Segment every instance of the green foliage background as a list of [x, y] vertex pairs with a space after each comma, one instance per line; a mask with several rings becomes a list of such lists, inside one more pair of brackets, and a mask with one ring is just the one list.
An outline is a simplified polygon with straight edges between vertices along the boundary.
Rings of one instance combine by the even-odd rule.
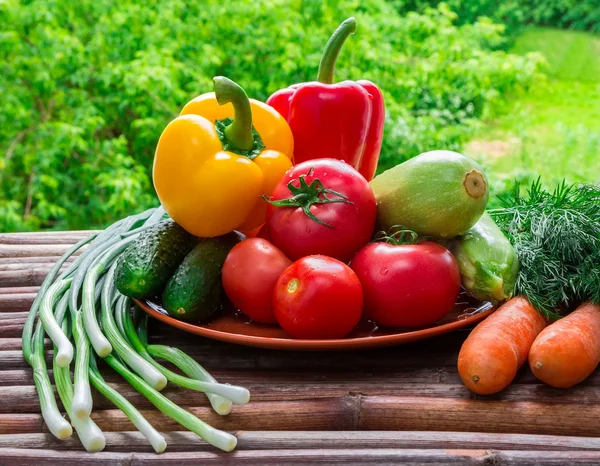
[[[478, 18], [483, 16], [491, 18], [495, 22], [505, 24], [510, 32], [517, 32], [525, 26], [536, 25], [595, 32], [600, 32], [600, 2], [596, 0], [446, 0], [447, 4], [458, 16], [458, 24], [474, 23]], [[422, 11], [429, 7], [438, 5], [441, 0], [392, 0], [400, 12]]]
[[456, 16], [444, 3], [420, 13], [400, 13], [395, 3], [378, 0], [303, 1], [263, 0], [186, 2], [182, 0], [141, 1], [82, 0], [74, 3], [58, 0], [0, 0], [0, 126], [0, 231], [52, 228], [68, 229], [102, 227], [116, 219], [156, 204], [150, 176], [154, 148], [163, 128], [189, 99], [211, 90], [211, 78], [216, 75], [226, 75], [243, 85], [250, 96], [263, 100], [282, 86], [315, 79], [321, 51], [332, 30], [345, 18], [354, 14], [358, 22], [358, 31], [347, 43], [337, 64], [337, 79], [369, 79], [381, 85], [386, 99], [387, 116], [381, 169], [433, 148], [458, 149], [487, 114], [540, 79], [540, 57], [534, 54], [523, 57], [502, 52], [503, 27], [486, 20], [456, 26]]

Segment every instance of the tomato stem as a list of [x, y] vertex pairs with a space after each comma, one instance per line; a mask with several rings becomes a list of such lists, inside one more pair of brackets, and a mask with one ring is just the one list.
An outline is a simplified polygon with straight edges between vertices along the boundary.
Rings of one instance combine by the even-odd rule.
[[[310, 207], [315, 204], [338, 203], [354, 204], [345, 195], [336, 191], [325, 188], [319, 179], [314, 179], [309, 185], [305, 179], [312, 174], [314, 168], [310, 168], [307, 174], [298, 176], [299, 187], [293, 185], [294, 180], [290, 181], [287, 186], [292, 194], [292, 197], [275, 201], [263, 195], [262, 198], [273, 206], [282, 207], [300, 207], [309, 218], [317, 223], [325, 226], [329, 228], [336, 228], [331, 225], [321, 220], [312, 213]], [[331, 199], [329, 195], [337, 196], [339, 199]]]
[[395, 245], [409, 245], [418, 244], [423, 238], [419, 237], [418, 233], [402, 225], [394, 225], [387, 231], [381, 231], [376, 234], [373, 239], [374, 242], [384, 242]]

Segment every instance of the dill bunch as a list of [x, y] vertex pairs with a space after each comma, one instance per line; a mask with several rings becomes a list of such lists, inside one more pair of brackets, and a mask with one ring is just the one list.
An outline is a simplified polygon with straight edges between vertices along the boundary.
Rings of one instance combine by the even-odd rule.
[[545, 190], [539, 178], [529, 188], [525, 197], [520, 194], [520, 187], [517, 183], [512, 192], [501, 199], [503, 207], [488, 211], [514, 247], [520, 262], [520, 269], [516, 285], [516, 294], [525, 296], [538, 311], [549, 318], [559, 318], [580, 303], [589, 300], [600, 304], [600, 187], [591, 185], [569, 185], [564, 181], [552, 192]]

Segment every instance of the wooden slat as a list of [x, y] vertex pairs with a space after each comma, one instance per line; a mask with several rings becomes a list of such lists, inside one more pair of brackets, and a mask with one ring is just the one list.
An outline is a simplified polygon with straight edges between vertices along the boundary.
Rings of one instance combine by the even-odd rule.
[[14, 293], [12, 294], [5, 294], [7, 295], [0, 294], [0, 312], [6, 313], [15, 312], [24, 312], [29, 310], [34, 300], [37, 293]]
[[600, 406], [594, 404], [588, 405], [553, 403], [459, 400], [391, 397], [363, 397], [361, 401], [359, 428], [370, 430], [438, 430], [477, 432], [477, 431], [588, 436], [600, 436]]
[[[554, 389], [541, 383], [535, 384], [514, 384], [501, 393], [493, 396], [476, 396], [460, 383], [449, 384], [436, 382], [432, 383], [414, 381], [406, 382], [404, 375], [374, 374], [370, 377], [335, 374], [294, 373], [284, 374], [268, 371], [251, 372], [247, 371], [232, 371], [215, 374], [221, 382], [242, 385], [250, 390], [252, 395], [252, 402], [265, 401], [287, 401], [310, 400], [329, 398], [343, 398], [349, 396], [411, 398], [419, 397], [425, 400], [429, 398], [464, 400], [531, 402], [585, 405], [594, 405], [600, 403], [600, 387], [584, 383], [569, 390]], [[0, 380], [5, 380], [0, 386], [0, 412], [13, 413], [31, 413], [38, 412], [39, 407], [30, 370], [0, 372]], [[171, 383], [163, 393], [182, 406], [207, 406], [206, 399], [202, 393], [179, 388]], [[144, 407], [151, 406], [149, 402], [111, 370], [107, 368], [102, 372], [106, 379], [120, 392], [137, 406]], [[95, 398], [95, 409], [112, 408], [111, 404], [98, 394]], [[20, 344], [20, 340], [16, 340], [14, 347]]]
[[[5, 287], [25, 287], [40, 286], [53, 265], [54, 264], [45, 264], [41, 266], [33, 266], [21, 270], [7, 271], [0, 271], [0, 288]], [[69, 266], [66, 264], [59, 270], [62, 272]]]
[[[15, 257], [0, 257], [0, 265], [25, 264], [53, 264], [57, 262], [61, 257], [61, 255], [56, 255], [52, 256], [37, 256]], [[70, 257], [69, 260], [73, 260]]]
[[[338, 398], [271, 402], [254, 401], [244, 407], [236, 407], [235, 412], [226, 417], [217, 416], [206, 406], [188, 407], [191, 412], [218, 428], [226, 429], [259, 430], [297, 429], [302, 430], [351, 430], [355, 429], [376, 430], [439, 430], [475, 432], [482, 431], [502, 433], [506, 432], [554, 435], [600, 436], [600, 408], [596, 405], [502, 401], [473, 401], [441, 398], [347, 396]], [[0, 433], [29, 433], [42, 432], [39, 414], [4, 414], [0, 426]], [[94, 412], [92, 416], [101, 428], [108, 431], [130, 430], [132, 425], [120, 411], [108, 409]], [[141, 409], [151, 423], [156, 423], [165, 431], [179, 430], [180, 426], [154, 410]]]
[[[10, 263], [0, 264], [0, 272], [15, 272], [32, 269], [32, 268], [49, 271], [54, 265], [58, 261], [59, 257], [55, 260], [44, 262], [28, 262]], [[70, 257], [64, 264], [70, 265], [77, 257]]]
[[[439, 449], [484, 449], [550, 451], [589, 451], [600, 450], [600, 439], [584, 437], [516, 434], [501, 434], [450, 432], [427, 432], [411, 431], [401, 432], [379, 431], [254, 431], [246, 432], [235, 432], [238, 439], [237, 450], [320, 449], [400, 448]], [[34, 434], [8, 434], [0, 435], [0, 448], [16, 448], [62, 450], [81, 450], [81, 445], [76, 435], [66, 440], [59, 440], [49, 433], [38, 433]], [[104, 432], [108, 452], [153, 452], [147, 440], [142, 434], [136, 431], [125, 432]], [[212, 447], [189, 431], [163, 432], [168, 445], [167, 452], [186, 451], [214, 451]]]
[[41, 244], [45, 245], [58, 244], [64, 244], [71, 245], [98, 232], [91, 230], [81, 230], [77, 231], [53, 231], [29, 233], [31, 232], [20, 233], [0, 234], [0, 244], [11, 245], [33, 245]]
[[476, 465], [488, 464], [532, 466], [547, 465], [585, 465], [596, 464], [600, 459], [600, 453], [585, 451], [535, 451], [499, 451], [456, 449], [439, 449], [425, 450], [388, 448], [390, 449], [367, 449], [255, 450], [243, 450], [232, 453], [200, 452], [167, 452], [160, 455], [149, 453], [120, 453], [116, 452], [88, 453], [67, 451], [55, 452], [47, 450], [0, 449], [0, 460], [16, 465], [34, 464], [41, 465], [54, 464], [58, 461], [62, 464], [115, 464], [138, 465], [142, 464], [163, 465], [229, 464], [238, 463], [258, 465], [283, 464], [338, 464], [349, 465], [372, 464], [421, 464]]
[[[1, 359], [2, 357], [1, 364], [3, 370], [10, 369], [21, 369], [29, 366], [24, 359], [21, 350], [8, 350], [2, 352]], [[47, 364], [50, 364], [52, 360], [52, 352], [47, 350], [46, 355], [46, 360]]]
[[[2, 355], [1, 351], [8, 350], [18, 350], [22, 348], [22, 343], [21, 338], [0, 338], [0, 358]], [[2, 321], [0, 321], [0, 331], [2, 328]], [[0, 370], [0, 377], [2, 373]], [[1, 408], [0, 411], [1, 413]]]
[[25, 319], [20, 318], [18, 319], [12, 319], [2, 320], [0, 326], [0, 338], [15, 338], [19, 337], [22, 333], [25, 321]]
[[35, 245], [27, 244], [0, 244], [0, 258], [13, 258], [49, 256], [60, 256], [70, 249], [72, 242], [68, 244], [33, 244]]
[[[353, 398], [343, 399], [309, 400], [304, 401], [252, 403], [234, 408], [234, 412], [227, 416], [220, 416], [208, 407], [188, 407], [187, 410], [217, 428], [227, 430], [279, 430], [283, 429], [308, 430], [352, 430], [355, 423], [356, 407], [352, 405]], [[0, 414], [0, 434], [46, 432], [47, 428], [43, 422], [40, 414]], [[133, 430], [134, 427], [129, 419], [117, 408], [92, 412], [92, 418], [102, 430], [114, 432]], [[181, 426], [156, 410], [139, 409], [140, 411], [152, 425], [160, 426], [161, 431], [170, 431], [181, 430]]]
[[[18, 385], [33, 384], [33, 380], [32, 371], [30, 367], [25, 368], [27, 369], [5, 370], [0, 371], [0, 386], [7, 386]], [[4, 350], [0, 357], [4, 357]], [[3, 361], [2, 362], [1, 366], [4, 366]]]
[[[0, 287], [0, 295], [21, 294], [36, 294], [39, 290], [39, 286], [19, 286], [15, 287]], [[2, 312], [2, 309], [0, 309], [0, 312]]]

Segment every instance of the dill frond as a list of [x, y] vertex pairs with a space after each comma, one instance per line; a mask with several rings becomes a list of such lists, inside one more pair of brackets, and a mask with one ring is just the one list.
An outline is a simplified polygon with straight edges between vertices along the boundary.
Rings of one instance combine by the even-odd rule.
[[527, 189], [527, 195], [522, 197], [520, 187], [517, 183], [511, 193], [501, 199], [503, 207], [488, 212], [509, 239], [517, 254], [521, 266], [516, 286], [517, 293], [527, 297], [537, 310], [549, 318], [558, 318], [580, 303], [587, 300], [600, 304], [600, 187], [592, 185], [569, 185], [564, 181], [551, 192], [544, 189], [539, 178]]

